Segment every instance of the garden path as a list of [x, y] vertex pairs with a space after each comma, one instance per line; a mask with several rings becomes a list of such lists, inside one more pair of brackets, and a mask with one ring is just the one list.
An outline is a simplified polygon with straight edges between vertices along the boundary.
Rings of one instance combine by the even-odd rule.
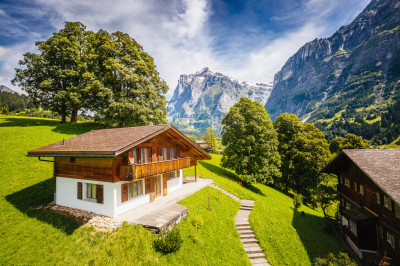
[[240, 235], [240, 239], [243, 244], [244, 249], [253, 265], [270, 265], [267, 260], [263, 251], [259, 245], [258, 241], [251, 227], [249, 220], [249, 216], [252, 209], [254, 205], [254, 201], [250, 200], [243, 200], [239, 198], [231, 193], [213, 184], [210, 186], [221, 191], [235, 200], [241, 203], [241, 206], [235, 218], [235, 225]]

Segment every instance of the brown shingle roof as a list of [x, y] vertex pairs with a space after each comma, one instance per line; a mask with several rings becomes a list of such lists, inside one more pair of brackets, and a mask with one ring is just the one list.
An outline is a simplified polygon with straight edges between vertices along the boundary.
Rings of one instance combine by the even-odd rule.
[[172, 130], [181, 136], [184, 143], [195, 148], [197, 152], [206, 158], [212, 158], [206, 153], [200, 149], [178, 130], [174, 126], [167, 124], [159, 125], [135, 127], [110, 129], [94, 130], [84, 134], [76, 136], [70, 139], [66, 139], [64, 144], [60, 141], [28, 152], [28, 156], [71, 156], [75, 155], [84, 156], [115, 156], [159, 134], [168, 130]]
[[400, 204], [400, 150], [392, 149], [355, 149], [351, 150], [345, 150], [339, 155], [322, 171], [327, 172], [332, 165], [345, 154], [349, 158], [384, 191], [395, 201]]

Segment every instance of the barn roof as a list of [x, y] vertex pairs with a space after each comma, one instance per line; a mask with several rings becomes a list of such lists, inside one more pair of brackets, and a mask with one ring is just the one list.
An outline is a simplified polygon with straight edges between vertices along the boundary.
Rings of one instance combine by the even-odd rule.
[[344, 150], [337, 156], [326, 166], [322, 170], [322, 172], [329, 173], [335, 173], [339, 165], [339, 163], [347, 157], [369, 177], [369, 178], [395, 201], [400, 205], [400, 150], [392, 149], [353, 149], [351, 150]]
[[134, 147], [142, 143], [151, 139], [159, 134], [167, 132], [171, 136], [179, 140], [182, 145], [192, 148], [193, 152], [198, 155], [207, 159], [211, 158], [205, 151], [200, 148], [177, 129], [173, 126], [169, 124], [164, 124], [162, 125], [158, 125], [133, 127], [95, 130], [67, 139], [42, 147], [29, 151], [27, 156], [109, 156], [113, 157], [125, 152]]

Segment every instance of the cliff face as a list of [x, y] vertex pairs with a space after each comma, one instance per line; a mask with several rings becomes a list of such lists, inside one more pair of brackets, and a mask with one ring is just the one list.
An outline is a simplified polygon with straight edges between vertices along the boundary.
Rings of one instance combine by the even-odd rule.
[[400, 52], [400, 0], [374, 0], [357, 16], [351, 24], [342, 27], [328, 39], [316, 39], [306, 44], [295, 54], [290, 58], [274, 78], [274, 88], [265, 106], [273, 119], [283, 112], [295, 113], [305, 121], [321, 119], [329, 113], [334, 114], [341, 111], [376, 105], [388, 100], [398, 93], [399, 89], [396, 83], [399, 78]]
[[193, 74], [187, 75], [181, 75], [173, 96], [167, 107], [168, 119], [176, 126], [187, 133], [202, 134], [207, 127], [211, 127], [218, 133], [221, 129], [220, 123], [222, 119], [233, 105], [242, 97], [246, 97], [258, 101], [264, 105], [268, 98], [272, 89], [272, 85], [268, 84], [244, 82], [240, 82], [222, 74], [212, 72], [207, 68]]

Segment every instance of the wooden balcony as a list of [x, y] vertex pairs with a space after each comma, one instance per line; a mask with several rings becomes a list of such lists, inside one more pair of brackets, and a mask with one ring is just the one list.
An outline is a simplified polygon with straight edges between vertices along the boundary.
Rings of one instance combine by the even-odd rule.
[[190, 167], [190, 158], [181, 158], [177, 159], [174, 159], [166, 161], [156, 162], [151, 163], [134, 165], [130, 166], [121, 166], [120, 172], [121, 174], [120, 176], [121, 180], [131, 181], [132, 180], [143, 178], [160, 174], [177, 170], [184, 168]]

